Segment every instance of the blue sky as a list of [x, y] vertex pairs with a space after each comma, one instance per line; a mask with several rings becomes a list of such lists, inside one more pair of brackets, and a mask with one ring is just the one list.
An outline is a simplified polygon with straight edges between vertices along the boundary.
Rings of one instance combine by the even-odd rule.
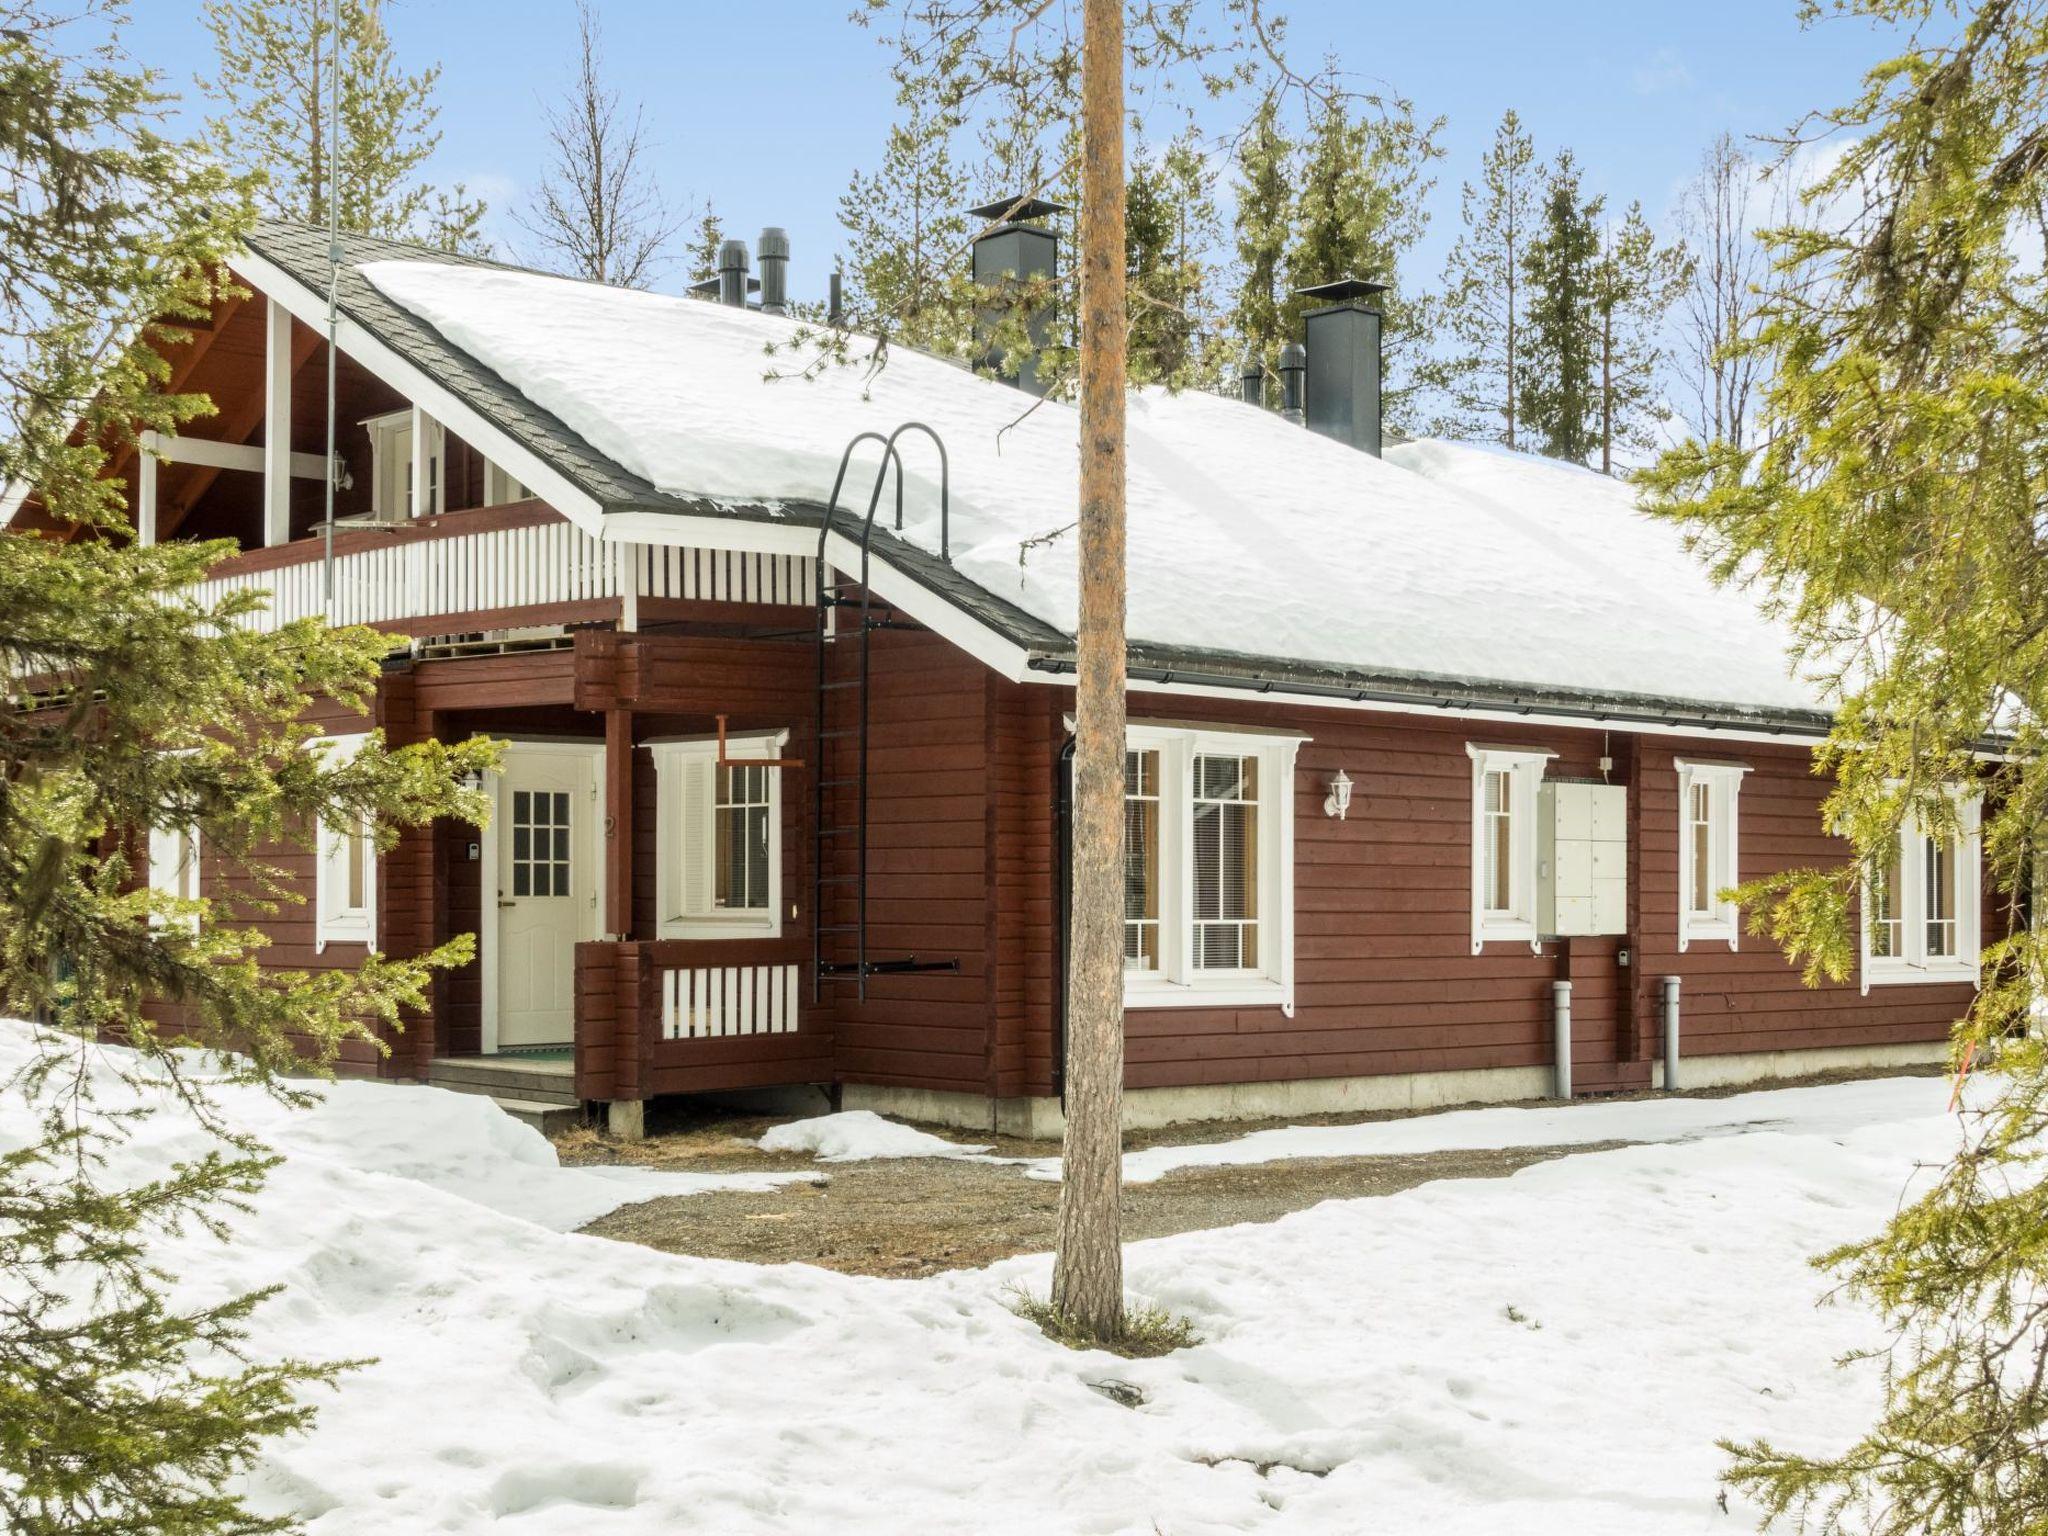
[[[1796, 0], [1722, 0], [1717, 4], [1581, 0], [1567, 4], [1511, 0], [1279, 0], [1292, 21], [1294, 57], [1309, 62], [1334, 49], [1350, 71], [1408, 95], [1423, 114], [1448, 117], [1432, 229], [1407, 278], [1432, 281], [1458, 224], [1457, 183], [1472, 174], [1503, 108], [1516, 107], [1545, 155], [1568, 144], [1586, 166], [1588, 184], [1622, 203], [1637, 197], [1658, 217], [1715, 133], [1778, 134], [1809, 109], [1846, 100], [1866, 67], [1893, 51], [1860, 20], [1799, 27]], [[675, 201], [710, 199], [733, 232], [751, 239], [764, 223], [788, 226], [794, 242], [793, 292], [820, 293], [837, 242], [836, 201], [853, 169], [876, 161], [893, 106], [882, 47], [846, 20], [854, 0], [598, 0], [612, 80], [627, 98], [643, 101], [663, 181]], [[486, 193], [500, 213], [534, 181], [545, 154], [537, 104], [563, 84], [574, 39], [573, 0], [387, 0], [389, 28], [409, 67], [440, 61], [443, 142], [435, 173]], [[130, 44], [185, 88], [211, 61], [198, 0], [136, 0]], [[494, 216], [493, 231], [517, 250], [520, 231]]]

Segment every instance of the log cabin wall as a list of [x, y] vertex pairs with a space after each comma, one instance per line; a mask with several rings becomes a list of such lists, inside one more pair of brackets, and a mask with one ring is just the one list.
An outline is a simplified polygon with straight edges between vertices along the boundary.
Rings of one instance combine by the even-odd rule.
[[[1128, 1086], [1158, 1088], [1500, 1068], [1546, 1068], [1552, 1063], [1551, 981], [1573, 980], [1575, 1089], [1581, 1092], [1649, 1087], [1661, 1030], [1660, 977], [1682, 976], [1684, 1056], [1939, 1042], [1971, 999], [1967, 986], [1808, 987], [1768, 939], [1677, 948], [1677, 755], [1750, 764], [1740, 798], [1740, 877], [1841, 859], [1844, 845], [1820, 831], [1825, 783], [1813, 777], [1806, 748], [1619, 734], [1134, 693], [1130, 717], [1298, 729], [1306, 734], [1295, 776], [1296, 1014], [1290, 1020], [1277, 1007], [1136, 1009], [1126, 1016]], [[1613, 755], [1612, 780], [1631, 790], [1631, 934], [1550, 942], [1536, 955], [1524, 944], [1471, 945], [1471, 741], [1554, 750], [1548, 778], [1599, 778], [1602, 752]], [[992, 724], [991, 923], [999, 956], [992, 1037], [994, 1092], [1040, 1096], [1056, 1092], [1058, 949], [1053, 795], [1070, 691], [996, 681], [990, 690]], [[1324, 815], [1325, 787], [1340, 767], [1356, 784], [1347, 820]]]

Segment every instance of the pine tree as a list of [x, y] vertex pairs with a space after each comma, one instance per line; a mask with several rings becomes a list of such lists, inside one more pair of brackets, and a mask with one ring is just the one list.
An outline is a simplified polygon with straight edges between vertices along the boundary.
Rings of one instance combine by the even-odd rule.
[[1295, 146], [1281, 130], [1276, 99], [1265, 99], [1237, 142], [1234, 172], [1238, 184], [1234, 222], [1239, 280], [1231, 320], [1247, 351], [1270, 362], [1285, 342], [1280, 314], [1283, 274], [1293, 215]]
[[952, 160], [951, 144], [958, 122], [906, 99], [904, 117], [890, 128], [880, 167], [870, 175], [856, 172], [840, 202], [840, 221], [849, 238], [847, 298], [852, 324], [925, 350], [964, 356], [973, 330], [973, 298], [966, 243], [969, 233], [967, 179]]
[[108, 1177], [101, 1154], [131, 1129], [140, 1104], [79, 1096], [85, 1054], [101, 1034], [116, 1033], [140, 1052], [139, 1072], [181, 1083], [202, 1116], [213, 1117], [190, 1061], [141, 1011], [145, 998], [181, 1003], [184, 1037], [197, 1046], [235, 1049], [231, 1074], [296, 1097], [278, 1073], [331, 1060], [340, 1043], [424, 1003], [427, 969], [467, 953], [460, 943], [423, 960], [372, 959], [359, 970], [306, 974], [258, 969], [259, 937], [212, 910], [140, 888], [132, 848], [147, 827], [194, 825], [217, 855], [248, 859], [259, 889], [271, 878], [263, 849], [304, 840], [315, 818], [367, 817], [383, 835], [443, 812], [478, 813], [454, 780], [483, 753], [371, 748], [344, 769], [303, 750], [302, 712], [316, 694], [360, 701], [374, 685], [387, 640], [366, 631], [297, 626], [262, 634], [237, 622], [259, 601], [247, 593], [204, 607], [186, 595], [231, 546], [129, 543], [120, 487], [100, 477], [140, 425], [168, 431], [210, 409], [204, 399], [163, 394], [165, 356], [221, 296], [223, 261], [247, 225], [251, 187], [163, 129], [166, 97], [120, 49], [119, 8], [59, 19], [27, 0], [0, 0], [0, 148], [11, 170], [9, 217], [0, 223], [0, 367], [12, 431], [0, 434], [0, 479], [33, 487], [36, 519], [76, 537], [0, 536], [0, 1017], [40, 1018], [30, 1070], [0, 1088], [25, 1097], [36, 1138], [0, 1153], [0, 1524], [25, 1536], [117, 1531], [142, 1536], [220, 1536], [280, 1529], [231, 1490], [269, 1437], [306, 1427], [314, 1411], [303, 1389], [334, 1378], [339, 1365], [248, 1359], [245, 1326], [268, 1292], [193, 1306], [174, 1298], [150, 1247], [169, 1228], [210, 1228], [261, 1185], [266, 1155], [222, 1126], [219, 1148], [130, 1186]]
[[1756, 931], [1771, 933], [1816, 978], [1854, 975], [1861, 896], [1890, 866], [1909, 814], [1937, 839], [1958, 829], [1951, 788], [1981, 788], [1988, 929], [1980, 985], [1952, 1037], [1952, 1063], [1977, 1075], [1959, 1118], [1959, 1151], [1936, 1176], [1918, 1178], [1881, 1232], [1818, 1259], [1885, 1327], [1885, 1347], [1844, 1363], [1883, 1392], [1875, 1423], [1844, 1446], [1732, 1444], [1731, 1484], [1760, 1501], [1771, 1528], [1830, 1536], [2032, 1536], [2048, 1508], [2048, 1046], [2037, 1012], [2048, 995], [2048, 929], [2040, 925], [2048, 826], [2048, 598], [2041, 489], [2048, 448], [2048, 362], [2038, 325], [2048, 293], [2037, 240], [2048, 175], [2041, 149], [2048, 6], [1995, 2], [1960, 11], [1925, 0], [1875, 0], [1861, 11], [1899, 30], [1901, 54], [1871, 70], [1853, 101], [1816, 115], [1841, 157], [1809, 193], [1812, 222], [1772, 237], [1773, 270], [1756, 333], [1734, 349], [1764, 368], [1754, 434], [1673, 450], [1647, 478], [1668, 513], [1698, 536], [1717, 573], [1779, 604], [1801, 639], [1801, 661], [1839, 691], [1834, 727], [1816, 765], [1835, 779], [1822, 815], [1848, 849], [1841, 860], [1752, 883], [1739, 893]]
[[1439, 360], [1437, 370], [1447, 409], [1433, 429], [1441, 435], [1495, 439], [1512, 449], [1519, 445], [1520, 410], [1517, 393], [1527, 325], [1524, 259], [1536, 222], [1539, 177], [1533, 144], [1513, 110], [1506, 111], [1483, 161], [1478, 186], [1466, 182], [1460, 203], [1464, 228], [1447, 261], [1444, 279], [1444, 329], [1455, 346], [1450, 356]]
[[564, 103], [543, 109], [552, 158], [528, 211], [515, 217], [536, 241], [549, 264], [570, 275], [629, 288], [648, 288], [665, 261], [666, 252], [685, 220], [671, 212], [647, 164], [642, 111], [636, 107], [630, 119], [622, 117], [618, 92], [604, 84], [598, 22], [588, 0], [578, 0], [579, 51], [576, 75]]
[[[330, 105], [336, 47], [330, 0], [206, 0], [204, 17], [216, 50], [216, 76], [208, 88], [221, 109], [208, 123], [213, 143], [228, 162], [263, 176], [262, 206], [275, 216], [322, 224], [328, 221]], [[345, 231], [414, 241], [448, 251], [488, 251], [481, 227], [486, 208], [461, 185], [439, 189], [418, 176], [440, 142], [434, 96], [440, 66], [409, 75], [400, 68], [381, 19], [381, 0], [341, 0], [339, 43], [340, 226]]]
[[707, 202], [688, 241], [689, 279], [693, 285], [717, 277], [719, 249], [725, 238], [722, 223], [716, 214], [714, 206]]
[[1664, 321], [1673, 303], [1691, 280], [1692, 264], [1682, 245], [1667, 248], [1658, 244], [1637, 202], [1631, 204], [1619, 225], [1604, 231], [1602, 255], [1596, 269], [1592, 303], [1599, 334], [1599, 391], [1600, 469], [1613, 474], [1616, 448], [1642, 453], [1654, 446], [1654, 423], [1668, 416], [1660, 388], [1667, 357], [1662, 338]]
[[1522, 412], [1533, 447], [1550, 456], [1585, 464], [1601, 441], [1597, 371], [1600, 344], [1594, 299], [1601, 253], [1599, 220], [1605, 201], [1598, 197], [1582, 198], [1579, 165], [1569, 150], [1561, 152], [1548, 173], [1537, 234], [1529, 245], [1525, 268], [1530, 294], [1528, 345], [1524, 354], [1519, 392]]
[[1320, 100], [1298, 158], [1298, 183], [1285, 268], [1289, 292], [1278, 307], [1283, 336], [1299, 340], [1309, 301], [1298, 296], [1300, 289], [1350, 276], [1389, 285], [1382, 299], [1382, 349], [1386, 381], [1383, 406], [1389, 424], [1401, 425], [1415, 396], [1417, 380], [1404, 374], [1402, 364], [1423, 338], [1429, 309], [1419, 296], [1405, 291], [1400, 281], [1400, 261], [1425, 232], [1428, 221], [1427, 197], [1435, 182], [1426, 169], [1442, 152], [1436, 140], [1444, 120], [1418, 125], [1412, 104], [1404, 100], [1368, 101], [1369, 115], [1354, 118], [1350, 100], [1334, 92]]
[[1155, 157], [1140, 140], [1133, 152], [1126, 187], [1126, 265], [1131, 311], [1129, 366], [1132, 383], [1164, 383], [1177, 388], [1200, 383], [1209, 364], [1202, 342], [1209, 315], [1208, 263], [1210, 250], [1219, 237], [1218, 218], [1199, 147], [1186, 133]]

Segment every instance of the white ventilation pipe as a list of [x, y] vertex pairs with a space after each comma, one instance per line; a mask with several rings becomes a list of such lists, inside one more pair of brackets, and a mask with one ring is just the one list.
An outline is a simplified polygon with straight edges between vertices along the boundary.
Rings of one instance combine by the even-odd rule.
[[1664, 1087], [1666, 1091], [1677, 1091], [1679, 1084], [1680, 1028], [1680, 977], [1667, 975], [1662, 981], [1664, 1063]]
[[1572, 1048], [1571, 1009], [1571, 983], [1567, 979], [1552, 982], [1555, 1065], [1554, 1097], [1570, 1100], [1572, 1094], [1571, 1052]]

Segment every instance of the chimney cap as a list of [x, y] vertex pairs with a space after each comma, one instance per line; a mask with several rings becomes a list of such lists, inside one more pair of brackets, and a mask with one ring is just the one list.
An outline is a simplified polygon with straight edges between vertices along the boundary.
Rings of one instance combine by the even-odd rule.
[[969, 217], [999, 224], [1012, 224], [1041, 219], [1070, 211], [1067, 206], [1033, 196], [1007, 198], [967, 211]]
[[1282, 371], [1305, 370], [1307, 356], [1305, 347], [1301, 343], [1291, 342], [1283, 347], [1279, 355], [1278, 368]]
[[762, 260], [782, 259], [787, 260], [790, 254], [790, 237], [784, 227], [770, 226], [762, 229], [757, 243], [758, 253]]
[[1296, 291], [1296, 296], [1318, 301], [1330, 305], [1369, 300], [1389, 290], [1390, 285], [1347, 276], [1330, 282], [1305, 287]]

